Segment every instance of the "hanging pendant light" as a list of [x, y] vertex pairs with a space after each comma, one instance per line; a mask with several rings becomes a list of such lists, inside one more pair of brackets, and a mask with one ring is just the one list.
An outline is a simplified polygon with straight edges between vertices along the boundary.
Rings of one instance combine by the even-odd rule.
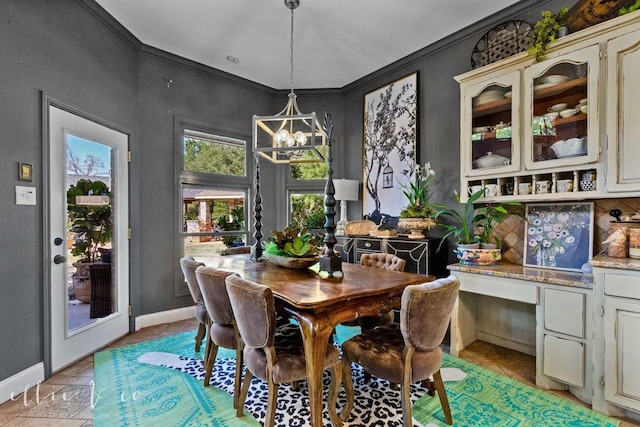
[[302, 114], [298, 107], [293, 87], [293, 44], [294, 10], [300, 5], [300, 0], [284, 0], [285, 5], [291, 10], [290, 64], [290, 89], [289, 98], [285, 108], [276, 115], [268, 116], [253, 116], [253, 145], [255, 152], [275, 163], [298, 163], [325, 162], [323, 151], [326, 144], [326, 136], [316, 117], [315, 111], [309, 114]]

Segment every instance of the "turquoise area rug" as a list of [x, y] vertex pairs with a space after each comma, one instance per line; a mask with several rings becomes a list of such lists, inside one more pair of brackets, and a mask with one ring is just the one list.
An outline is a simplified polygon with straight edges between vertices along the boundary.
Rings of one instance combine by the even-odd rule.
[[[99, 426], [259, 426], [264, 419], [267, 393], [265, 384], [255, 378], [252, 382], [242, 418], [236, 418], [232, 403], [234, 351], [220, 349], [214, 370], [211, 387], [203, 387], [202, 353], [194, 353], [194, 331], [129, 346], [121, 347], [95, 353], [94, 425]], [[617, 421], [567, 401], [453, 357], [445, 355], [443, 375], [455, 426], [618, 426]], [[344, 426], [402, 426], [400, 391], [390, 389], [388, 382], [374, 378], [368, 383], [364, 383], [361, 369], [353, 365], [352, 369], [355, 391], [354, 409]], [[309, 426], [308, 396], [304, 380], [296, 392], [287, 385], [280, 386], [276, 419], [276, 426]], [[414, 426], [446, 426], [437, 396], [428, 396], [424, 388], [415, 383], [411, 392], [414, 405]], [[357, 333], [358, 329], [339, 326], [337, 332], [338, 343]], [[325, 399], [329, 385], [330, 377], [327, 371], [324, 380]], [[325, 405], [324, 412], [324, 426], [331, 426]], [[339, 406], [344, 405], [344, 392], [340, 392]]]

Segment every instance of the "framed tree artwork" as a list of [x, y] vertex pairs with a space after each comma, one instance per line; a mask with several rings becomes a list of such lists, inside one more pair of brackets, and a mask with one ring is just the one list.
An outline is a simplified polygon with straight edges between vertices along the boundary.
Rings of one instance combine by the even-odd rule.
[[363, 212], [366, 218], [379, 224], [395, 225], [400, 212], [407, 202], [401, 187], [406, 184], [413, 178], [417, 160], [417, 72], [364, 95], [363, 203]]

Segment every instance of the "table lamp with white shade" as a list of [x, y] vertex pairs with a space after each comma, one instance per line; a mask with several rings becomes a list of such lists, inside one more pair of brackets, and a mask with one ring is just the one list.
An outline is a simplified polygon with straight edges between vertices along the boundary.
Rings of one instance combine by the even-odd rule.
[[333, 181], [335, 189], [335, 199], [340, 201], [340, 209], [341, 213], [339, 223], [338, 221], [335, 235], [344, 235], [347, 222], [347, 201], [357, 201], [359, 198], [359, 181], [355, 180], [337, 179]]

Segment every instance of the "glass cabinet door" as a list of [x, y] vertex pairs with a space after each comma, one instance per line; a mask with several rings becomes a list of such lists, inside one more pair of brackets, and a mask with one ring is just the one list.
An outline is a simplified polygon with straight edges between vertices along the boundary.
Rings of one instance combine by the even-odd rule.
[[525, 69], [524, 76], [524, 121], [525, 165], [527, 169], [536, 169], [596, 162], [599, 155], [599, 138], [597, 114], [597, 87], [599, 68], [599, 47], [596, 45], [556, 58], [535, 64]]
[[462, 114], [461, 129], [463, 142], [461, 155], [465, 164], [464, 171], [466, 176], [477, 176], [518, 170], [520, 163], [520, 121], [518, 113], [520, 102], [520, 74], [517, 70], [484, 82], [468, 86], [463, 89]]

